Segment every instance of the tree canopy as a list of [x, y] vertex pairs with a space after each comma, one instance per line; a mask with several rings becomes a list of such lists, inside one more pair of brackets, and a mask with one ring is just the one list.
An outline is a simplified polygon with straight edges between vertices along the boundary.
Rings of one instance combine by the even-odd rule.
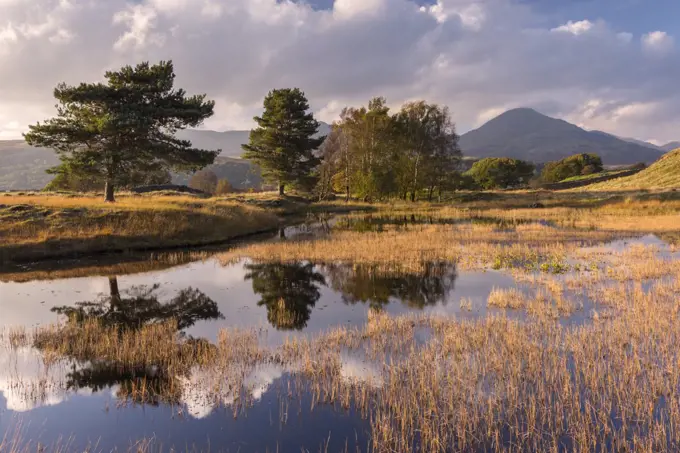
[[114, 188], [126, 184], [131, 173], [152, 173], [170, 169], [194, 171], [212, 163], [219, 152], [193, 148], [189, 141], [176, 138], [174, 133], [187, 127], [196, 127], [213, 114], [214, 102], [206, 100], [205, 95], [188, 96], [184, 90], [174, 88], [175, 76], [172, 61], [162, 61], [151, 66], [148, 62], [105, 73], [106, 83], [82, 83], [78, 86], [58, 85], [53, 94], [58, 101], [56, 117], [29, 127], [29, 132], [23, 135], [29, 145], [55, 149], [61, 160], [61, 165], [53, 172], [74, 174], [105, 183], [106, 201], [114, 201]]
[[333, 190], [342, 191], [348, 200], [353, 195], [366, 200], [396, 196], [406, 198], [408, 193], [414, 201], [420, 191], [427, 189], [430, 199], [435, 189], [446, 190], [452, 188], [450, 182], [458, 168], [461, 157], [457, 136], [447, 108], [421, 101], [406, 104], [394, 115], [390, 114], [385, 98], [373, 98], [366, 107], [343, 109], [340, 121], [334, 123], [331, 134], [322, 148], [323, 163], [320, 168], [318, 194], [323, 195]]
[[567, 157], [559, 161], [551, 162], [547, 163], [544, 167], [541, 174], [541, 179], [545, 182], [559, 182], [565, 179], [577, 176], [597, 173], [603, 171], [603, 163], [601, 158], [597, 154], [591, 153], [583, 153]]
[[257, 163], [261, 167], [263, 179], [279, 184], [279, 193], [283, 196], [286, 185], [301, 186], [305, 188], [313, 187], [314, 180], [314, 172], [321, 160], [313, 153], [324, 143], [325, 137], [316, 137], [320, 125], [308, 111], [310, 107], [304, 93], [298, 88], [292, 89], [278, 89], [270, 91], [264, 100], [264, 111], [261, 117], [253, 118], [259, 126], [250, 132], [250, 143], [242, 145], [245, 152], [242, 156]]
[[467, 174], [473, 178], [479, 187], [486, 189], [506, 188], [526, 184], [533, 176], [535, 168], [534, 164], [517, 159], [507, 158], [484, 158], [474, 163], [472, 167]]

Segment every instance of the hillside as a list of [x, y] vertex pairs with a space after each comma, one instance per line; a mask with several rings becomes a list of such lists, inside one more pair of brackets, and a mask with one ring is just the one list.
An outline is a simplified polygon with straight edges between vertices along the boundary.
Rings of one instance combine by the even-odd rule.
[[[242, 144], [248, 143], [250, 131], [240, 130], [221, 132], [209, 130], [187, 129], [177, 133], [179, 138], [191, 141], [193, 146], [197, 148], [213, 150], [222, 149], [221, 156], [238, 158], [242, 155], [243, 151], [241, 147]], [[327, 135], [330, 131], [330, 125], [321, 122], [318, 135]]]
[[661, 146], [660, 148], [667, 152], [680, 148], [680, 141], [674, 141], [672, 142], [671, 142]]
[[660, 159], [648, 168], [634, 175], [588, 186], [585, 190], [627, 190], [658, 189], [667, 189], [680, 188], [680, 148], [666, 154]]
[[0, 141], [0, 190], [15, 190], [42, 189], [53, 177], [45, 173], [46, 169], [58, 164], [59, 160], [54, 152], [48, 149], [30, 147], [22, 140]]
[[605, 165], [626, 165], [641, 162], [650, 163], [656, 161], [663, 153], [662, 151], [620, 139], [612, 135], [596, 131], [588, 131], [562, 120], [549, 117], [529, 108], [520, 108], [505, 112], [482, 126], [461, 136], [460, 147], [466, 155], [477, 157], [509, 157], [541, 163], [558, 160], [579, 153], [596, 153], [601, 156]]
[[[45, 187], [52, 179], [52, 175], [48, 175], [45, 170], [58, 164], [59, 160], [53, 150], [42, 148], [34, 148], [19, 140], [0, 141], [0, 191], [11, 190], [39, 190]], [[262, 181], [259, 175], [259, 170], [249, 162], [241, 159], [219, 156], [214, 164], [208, 168], [214, 171], [218, 177], [228, 179], [235, 188], [246, 189], [252, 187], [259, 187]], [[173, 175], [173, 183], [184, 184], [188, 183], [189, 175]]]

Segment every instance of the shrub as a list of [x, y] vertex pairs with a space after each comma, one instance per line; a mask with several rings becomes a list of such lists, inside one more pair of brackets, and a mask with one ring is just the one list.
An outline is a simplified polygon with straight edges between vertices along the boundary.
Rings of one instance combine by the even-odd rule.
[[233, 192], [233, 187], [227, 179], [220, 179], [217, 183], [215, 190], [215, 194], [220, 195], [228, 194], [232, 192]]
[[472, 168], [465, 174], [473, 178], [477, 185], [484, 189], [504, 188], [526, 184], [530, 181], [534, 174], [535, 167], [532, 163], [510, 158], [485, 158], [474, 163]]
[[543, 169], [541, 175], [541, 179], [545, 182], [559, 182], [568, 178], [583, 175], [587, 175], [597, 173], [603, 171], [603, 164], [601, 159], [597, 154], [589, 153], [583, 153], [568, 157], [559, 161], [551, 162], [547, 163]]

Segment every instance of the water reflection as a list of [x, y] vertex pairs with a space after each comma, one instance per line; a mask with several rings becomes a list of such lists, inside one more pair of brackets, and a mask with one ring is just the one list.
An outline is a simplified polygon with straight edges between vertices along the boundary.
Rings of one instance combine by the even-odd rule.
[[164, 303], [160, 301], [158, 291], [161, 285], [157, 284], [150, 286], [136, 286], [122, 294], [119, 288], [117, 277], [109, 277], [109, 294], [95, 301], [76, 302], [74, 306], [60, 306], [52, 308], [53, 312], [67, 316], [73, 322], [81, 322], [91, 319], [96, 319], [108, 326], [116, 325], [130, 329], [139, 328], [148, 324], [172, 320], [176, 320], [178, 330], [183, 330], [193, 326], [197, 321], [223, 319], [217, 303], [199, 290], [190, 287], [179, 291], [177, 295], [168, 302]]
[[522, 224], [535, 223], [549, 224], [549, 222], [529, 219], [510, 219], [497, 217], [481, 216], [459, 217], [440, 217], [431, 215], [413, 214], [407, 215], [363, 215], [347, 216], [339, 218], [334, 224], [334, 228], [342, 230], [348, 230], [358, 232], [383, 232], [388, 226], [398, 230], [407, 229], [411, 226], [424, 225], [447, 225], [470, 224], [491, 225], [501, 229], [512, 228]]
[[423, 273], [385, 272], [376, 266], [364, 265], [328, 265], [324, 267], [332, 288], [342, 294], [342, 300], [347, 304], [368, 304], [371, 308], [380, 309], [392, 302], [398, 300], [407, 307], [417, 309], [440, 304], [445, 305], [449, 295], [454, 290], [457, 273], [455, 264], [447, 263], [427, 263]]
[[326, 285], [326, 281], [323, 275], [316, 271], [314, 265], [310, 263], [259, 263], [245, 265], [247, 272], [245, 276], [246, 281], [251, 280], [253, 290], [260, 298], [256, 305], [266, 307], [268, 320], [272, 326], [279, 330], [301, 330], [306, 327], [311, 315], [311, 310], [321, 297], [320, 285]]
[[[190, 287], [179, 291], [173, 298], [166, 302], [161, 301], [159, 292], [160, 284], [135, 286], [126, 291], [120, 291], [117, 277], [109, 277], [109, 294], [94, 301], [77, 302], [72, 306], [60, 306], [52, 308], [53, 312], [67, 316], [70, 323], [80, 324], [94, 319], [108, 327], [118, 326], [122, 329], [139, 329], [147, 325], [173, 320], [177, 323], [176, 327], [179, 333], [189, 328], [199, 321], [224, 319], [217, 303], [201, 291]], [[114, 363], [95, 357], [76, 355], [69, 355], [64, 358], [71, 362], [63, 377], [65, 390], [77, 392], [86, 389], [95, 393], [111, 388], [119, 400], [144, 405], [176, 404], [182, 402], [182, 389], [177, 377], [181, 370], [169, 370], [159, 366], [139, 367]], [[206, 344], [204, 339], [186, 338], [186, 342]], [[34, 345], [38, 351], [42, 351], [43, 345], [37, 341]]]

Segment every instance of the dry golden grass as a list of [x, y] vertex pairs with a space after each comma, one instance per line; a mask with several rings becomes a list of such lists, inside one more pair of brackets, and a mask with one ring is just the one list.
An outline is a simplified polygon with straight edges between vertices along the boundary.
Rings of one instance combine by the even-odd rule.
[[114, 204], [107, 204], [94, 197], [28, 196], [0, 197], [0, 204], [7, 204], [0, 212], [0, 261], [28, 260], [43, 257], [53, 257], [82, 253], [206, 244], [275, 228], [281, 223], [277, 215], [260, 208], [220, 199], [204, 199], [184, 196], [122, 197]]
[[[94, 354], [100, 359], [126, 365], [154, 365], [171, 368], [174, 373], [191, 373], [191, 389], [203, 392], [210, 403], [232, 405], [235, 415], [253, 405], [246, 378], [256, 367], [277, 362], [295, 376], [294, 384], [281, 394], [281, 398], [297, 398], [300, 392], [311, 392], [316, 404], [335, 404], [346, 409], [352, 407], [371, 422], [371, 451], [384, 452], [421, 450], [430, 452], [477, 451], [676, 451], [680, 446], [680, 357], [676, 351], [680, 336], [680, 285], [661, 282], [648, 288], [625, 282], [613, 282], [606, 299], [617, 306], [615, 314], [577, 327], [564, 327], [554, 321], [548, 310], [529, 323], [497, 317], [465, 321], [440, 316], [396, 317], [372, 310], [365, 328], [337, 328], [317, 338], [298, 338], [276, 348], [260, 347], [256, 330], [223, 330], [216, 345], [188, 346], [174, 333], [174, 325], [147, 326], [135, 332], [117, 331], [94, 324], [54, 326], [30, 332], [13, 331], [0, 337], [11, 348], [32, 344], [42, 347], [46, 361], [54, 367], [61, 358]], [[362, 380], [343, 376], [341, 354], [348, 351], [367, 358], [378, 374]], [[536, 300], [513, 292], [511, 306], [532, 307]], [[429, 341], [421, 345], [415, 333], [423, 327], [433, 332]], [[195, 348], [192, 354], [183, 353], [188, 347]]]
[[617, 237], [610, 232], [588, 231], [572, 231], [536, 224], [519, 226], [512, 230], [501, 230], [489, 225], [423, 225], [407, 230], [387, 231], [379, 233], [340, 232], [330, 236], [310, 241], [292, 241], [254, 244], [218, 255], [224, 264], [246, 257], [257, 260], [285, 262], [307, 260], [319, 263], [342, 262], [382, 266], [387, 270], [422, 271], [427, 263], [442, 261], [455, 262], [461, 269], [512, 268], [541, 269], [552, 272], [560, 272], [568, 252], [581, 246], [583, 241], [595, 243]]

